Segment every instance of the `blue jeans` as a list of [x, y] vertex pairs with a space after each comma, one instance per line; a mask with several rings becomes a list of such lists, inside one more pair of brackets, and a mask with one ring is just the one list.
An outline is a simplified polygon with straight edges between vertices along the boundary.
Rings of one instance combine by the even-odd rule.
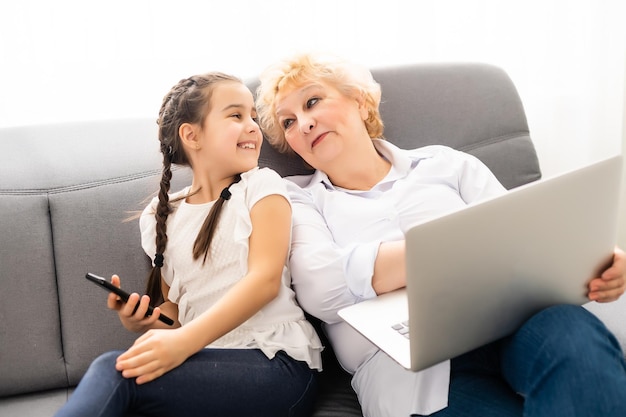
[[297, 361], [280, 351], [271, 361], [258, 349], [205, 349], [190, 357], [181, 365], [150, 383], [137, 385], [133, 379], [124, 379], [114, 366], [116, 359], [122, 352], [118, 351], [106, 353], [96, 358], [63, 408], [57, 413], [55, 417], [97, 417], [114, 416], [121, 417], [131, 413], [147, 416], [191, 417], [198, 416], [265, 416], [269, 417], [288, 416], [308, 416], [312, 412], [316, 391], [316, 380], [315, 371], [310, 370], [306, 363]]
[[595, 316], [582, 307], [563, 305], [549, 308], [535, 315], [511, 336], [458, 357], [452, 360], [449, 407], [434, 414], [430, 417], [522, 417], [584, 417], [626, 417], [626, 362], [617, 340]]

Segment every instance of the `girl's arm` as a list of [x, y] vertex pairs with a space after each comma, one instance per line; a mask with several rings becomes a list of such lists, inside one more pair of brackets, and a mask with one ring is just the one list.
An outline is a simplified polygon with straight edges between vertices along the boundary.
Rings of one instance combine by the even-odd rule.
[[289, 202], [281, 195], [270, 195], [258, 201], [251, 210], [252, 232], [249, 241], [248, 273], [217, 302], [209, 309], [192, 321], [184, 326], [171, 331], [151, 330], [136, 340], [130, 349], [118, 357], [116, 368], [127, 378], [137, 377], [136, 382], [142, 384], [155, 379], [179, 365], [190, 356], [243, 323], [278, 295], [281, 284], [282, 272], [288, 252], [290, 235], [291, 213]]
[[285, 198], [279, 195], [271, 195], [262, 199], [254, 205], [251, 211], [252, 231], [249, 242], [248, 273], [210, 309], [184, 327], [191, 353], [196, 352], [242, 324], [278, 295], [280, 289], [282, 273], [288, 252], [290, 235], [291, 215], [290, 205]]

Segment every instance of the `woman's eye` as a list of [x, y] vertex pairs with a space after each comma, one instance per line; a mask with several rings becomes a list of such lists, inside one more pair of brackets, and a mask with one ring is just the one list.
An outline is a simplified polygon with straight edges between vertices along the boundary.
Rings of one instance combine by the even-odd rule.
[[241, 119], [241, 115], [237, 113], [236, 114], [232, 114], [231, 117], [235, 117], [236, 118]]
[[307, 108], [311, 108], [314, 105], [319, 101], [319, 98], [314, 97], [307, 100], [306, 105]]
[[282, 122], [282, 126], [284, 130], [286, 130], [290, 127], [293, 122], [293, 120], [291, 119], [286, 119]]

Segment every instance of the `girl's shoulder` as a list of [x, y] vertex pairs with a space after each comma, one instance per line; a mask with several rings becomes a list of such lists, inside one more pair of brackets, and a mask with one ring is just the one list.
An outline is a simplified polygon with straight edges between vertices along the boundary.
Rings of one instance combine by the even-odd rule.
[[257, 181], [266, 179], [269, 180], [280, 180], [282, 179], [278, 173], [274, 170], [268, 167], [256, 167], [242, 174], [241, 175], [242, 179], [246, 179], [249, 181]]
[[241, 175], [243, 185], [248, 188], [259, 188], [263, 189], [268, 188], [286, 188], [285, 181], [277, 172], [270, 168], [266, 167], [260, 168], [258, 167], [246, 172]]
[[[182, 200], [189, 194], [191, 186], [187, 186], [182, 189], [172, 192], [168, 193], [170, 205], [175, 206], [178, 202]], [[153, 197], [145, 208], [142, 214], [154, 214], [159, 203], [159, 199], [158, 195]]]
[[275, 171], [269, 168], [265, 167], [263, 168], [255, 168], [242, 174], [241, 177], [242, 179], [238, 186], [245, 188], [245, 193], [248, 205], [252, 205], [257, 201], [266, 196], [274, 194], [278, 194], [287, 197], [287, 185], [285, 180]]

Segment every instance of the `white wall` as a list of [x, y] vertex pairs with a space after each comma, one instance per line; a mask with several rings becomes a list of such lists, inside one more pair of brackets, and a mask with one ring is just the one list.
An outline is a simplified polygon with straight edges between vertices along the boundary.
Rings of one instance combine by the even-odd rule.
[[[622, 214], [620, 219], [619, 232], [617, 238], [617, 242], [618, 246], [622, 248], [626, 248], [626, 161], [625, 163], [624, 169], [622, 172]], [[622, 128], [622, 153], [626, 152], [626, 104], [625, 104], [622, 111], [623, 115], [622, 120], [623, 121]], [[624, 103], [626, 103], [626, 88], [626, 83], [624, 83]], [[624, 68], [624, 79], [626, 79], [626, 65]]]
[[516, 83], [525, 106], [532, 135], [545, 175], [551, 174], [621, 151], [624, 125], [624, 86], [626, 39], [620, 0], [527, 0], [523, 2], [492, 0], [451, 0], [429, 1], [391, 0], [264, 0], [211, 1], [113, 0], [99, 2], [83, 0], [15, 0], [0, 4], [0, 126], [124, 117], [156, 117], [162, 96], [179, 78], [213, 69], [231, 72], [244, 78], [254, 76], [268, 64], [292, 52], [308, 49], [330, 51], [372, 66], [409, 62], [450, 61], [482, 61], [502, 66]]

